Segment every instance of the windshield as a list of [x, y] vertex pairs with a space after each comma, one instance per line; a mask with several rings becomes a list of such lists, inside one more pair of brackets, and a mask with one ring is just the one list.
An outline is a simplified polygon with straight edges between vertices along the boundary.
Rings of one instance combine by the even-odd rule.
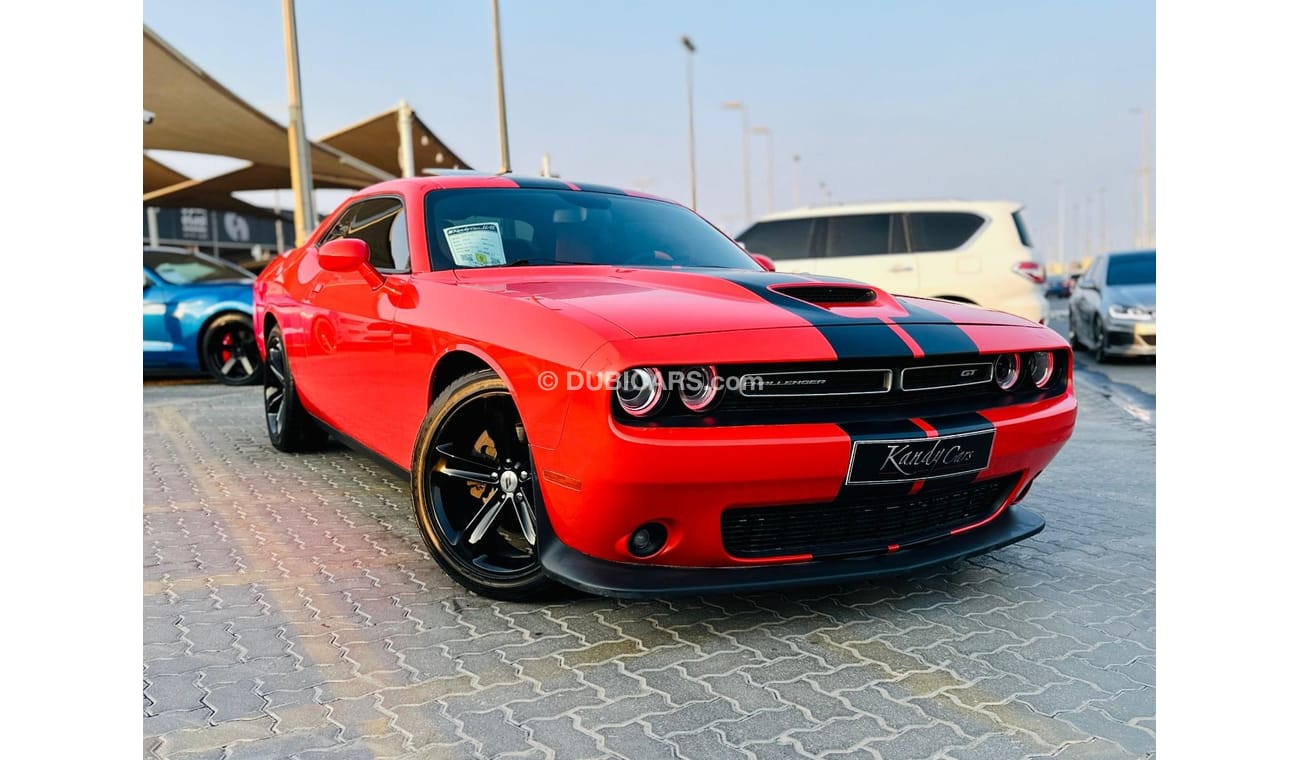
[[692, 212], [673, 203], [637, 197], [567, 190], [488, 188], [432, 191], [425, 198], [429, 243], [434, 269], [566, 264], [647, 267], [718, 267], [761, 270], [758, 264], [732, 241]]
[[252, 279], [255, 275], [237, 266], [212, 258], [196, 254], [162, 251], [145, 251], [143, 263], [160, 278], [169, 284], [186, 285], [198, 283]]
[[1142, 253], [1115, 255], [1111, 257], [1107, 270], [1106, 285], [1127, 285], [1154, 284], [1156, 280], [1156, 264], [1155, 251]]

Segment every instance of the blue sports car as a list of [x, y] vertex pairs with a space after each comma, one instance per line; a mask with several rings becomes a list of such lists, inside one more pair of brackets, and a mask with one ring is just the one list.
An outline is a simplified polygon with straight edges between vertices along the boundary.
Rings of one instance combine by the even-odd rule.
[[261, 382], [261, 360], [252, 327], [252, 284], [255, 274], [216, 258], [175, 249], [146, 248], [144, 252], [143, 321], [145, 371], [205, 371], [226, 385], [241, 386]]

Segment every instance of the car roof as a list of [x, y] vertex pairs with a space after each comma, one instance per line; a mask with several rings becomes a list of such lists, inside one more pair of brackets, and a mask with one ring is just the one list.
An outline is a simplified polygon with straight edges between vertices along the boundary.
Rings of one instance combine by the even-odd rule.
[[567, 190], [632, 196], [664, 201], [680, 205], [675, 201], [639, 191], [600, 184], [524, 175], [463, 172], [395, 179], [379, 183], [358, 191], [358, 196], [387, 192], [416, 192], [437, 190], [471, 188], [529, 189], [546, 189]]
[[759, 218], [755, 223], [772, 221], [874, 213], [953, 211], [963, 211], [980, 213], [1013, 212], [1023, 208], [1023, 204], [1011, 201], [976, 201], [956, 199], [918, 199], [829, 205], [825, 206], [809, 206], [765, 215]]

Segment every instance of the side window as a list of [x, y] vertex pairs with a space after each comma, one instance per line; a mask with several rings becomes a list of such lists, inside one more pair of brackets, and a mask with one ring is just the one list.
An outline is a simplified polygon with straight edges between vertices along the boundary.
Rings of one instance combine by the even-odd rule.
[[[393, 272], [409, 270], [409, 250], [403, 205], [400, 199], [384, 197], [360, 201], [340, 219], [339, 223], [327, 238], [344, 237], [361, 240], [367, 244], [370, 254], [370, 263], [380, 271]], [[345, 222], [347, 231], [339, 235], [334, 234]]]
[[906, 252], [905, 240], [899, 215], [883, 214], [869, 214], [867, 215], [833, 216], [828, 218], [827, 245], [827, 256], [834, 257], [872, 255]]
[[355, 215], [356, 209], [361, 204], [355, 204], [343, 212], [330, 230], [321, 238], [320, 243], [323, 244], [345, 236], [352, 219]]
[[748, 251], [765, 255], [775, 260], [782, 259], [798, 259], [810, 257], [812, 233], [815, 219], [793, 219], [757, 223], [737, 239], [743, 243]]
[[984, 222], [983, 218], [975, 214], [955, 212], [925, 212], [908, 214], [908, 220], [912, 252], [950, 251], [959, 248], [967, 243]]
[[399, 271], [410, 271], [410, 254], [408, 242], [408, 233], [404, 209], [399, 211], [392, 221], [389, 234], [389, 242], [394, 268]]

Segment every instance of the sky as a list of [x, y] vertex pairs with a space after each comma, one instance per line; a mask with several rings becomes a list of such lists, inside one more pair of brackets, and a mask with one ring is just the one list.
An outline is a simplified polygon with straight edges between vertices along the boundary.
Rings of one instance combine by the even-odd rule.
[[[1055, 260], [1063, 187], [1066, 259], [1079, 259], [1090, 249], [1133, 247], [1142, 149], [1141, 107], [1155, 118], [1155, 4], [1128, 0], [819, 2], [659, 0], [638, 3], [588, 0], [499, 0], [512, 169], [537, 175], [543, 153], [550, 153], [553, 174], [570, 179], [634, 188], [690, 203], [685, 33], [693, 39], [698, 211], [734, 235], [745, 228], [741, 113], [721, 108], [724, 100], [740, 100], [748, 106], [750, 124], [771, 129], [775, 210], [799, 205], [919, 198], [1021, 201], [1038, 252]], [[476, 168], [495, 172], [500, 163], [490, 0], [384, 1], [300, 0], [297, 4], [304, 112], [308, 135], [316, 138], [407, 101], [445, 143]], [[146, 0], [143, 22], [225, 86], [281, 123], [288, 122], [282, 6], [273, 0]], [[751, 136], [751, 203], [755, 219], [768, 211], [768, 138]], [[232, 168], [239, 162], [159, 152], [155, 156], [190, 176], [204, 177]], [[342, 201], [347, 193], [322, 190], [317, 197], [322, 213]], [[265, 193], [246, 197], [265, 204]]]

